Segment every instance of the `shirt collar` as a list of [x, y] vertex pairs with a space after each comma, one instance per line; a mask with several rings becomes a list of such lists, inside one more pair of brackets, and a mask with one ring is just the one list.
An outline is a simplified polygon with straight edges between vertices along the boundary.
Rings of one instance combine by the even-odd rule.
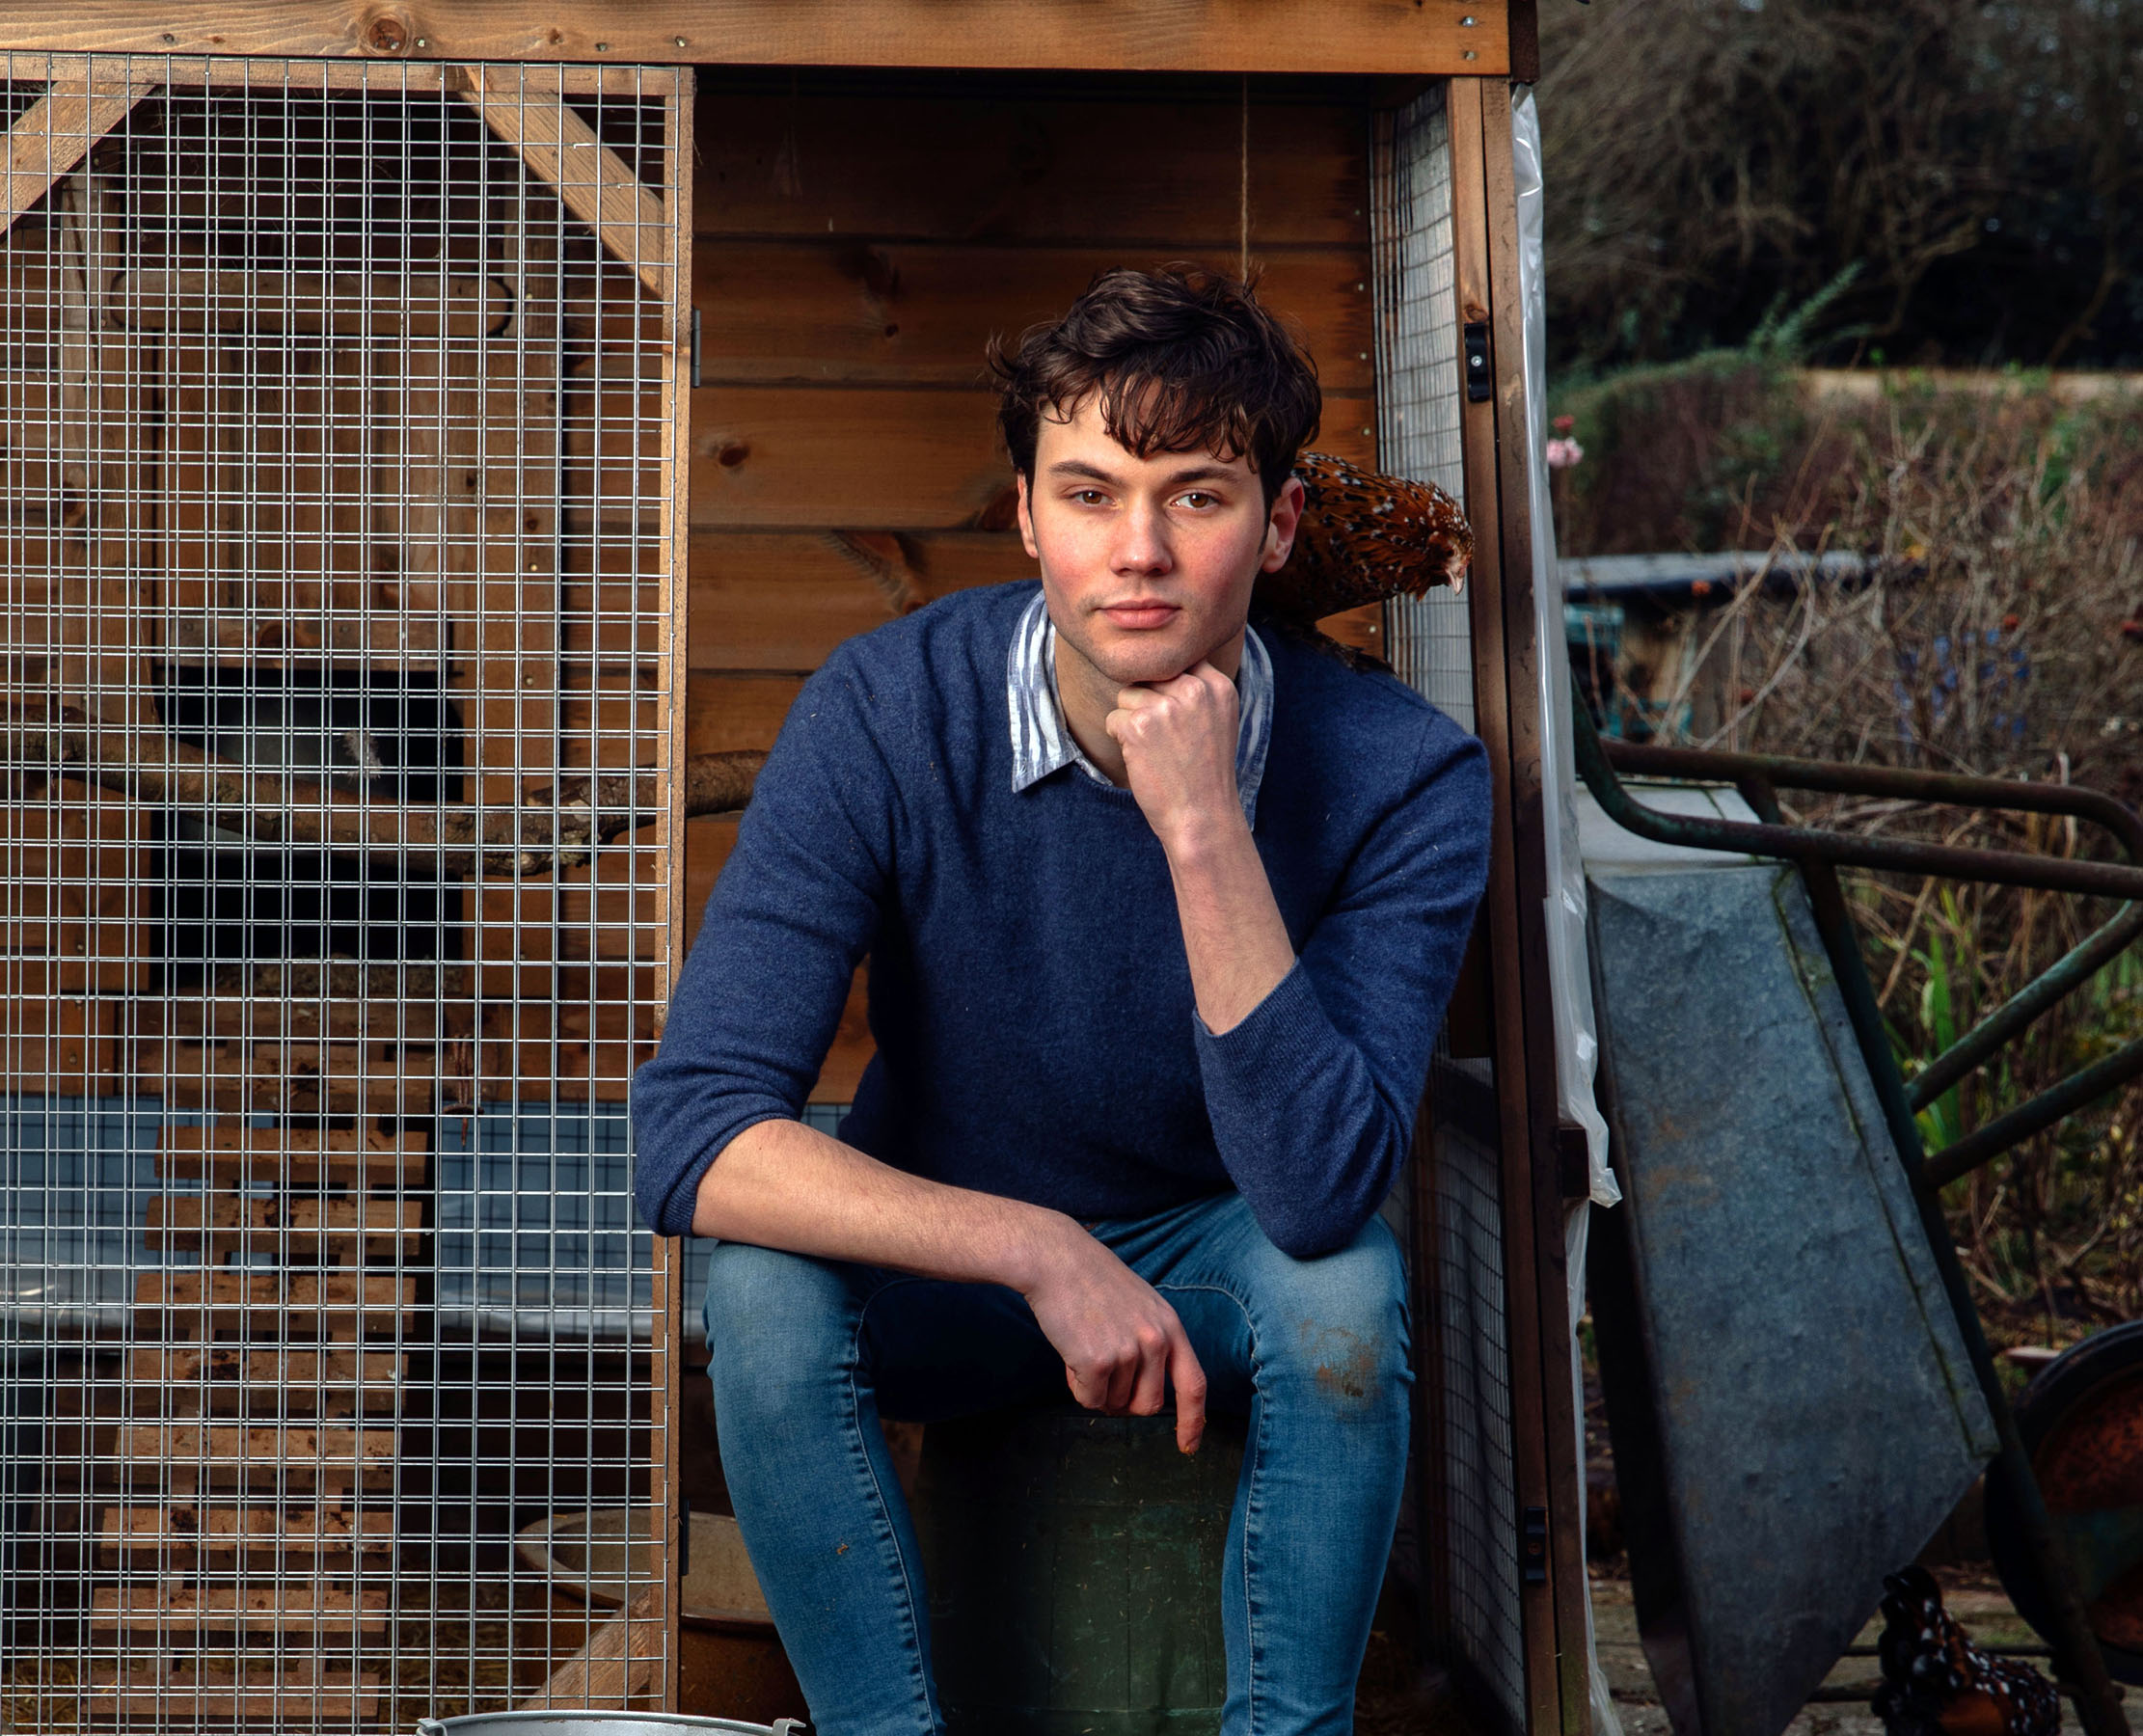
[[[1017, 793], [1071, 764], [1104, 786], [1110, 782], [1079, 748], [1065, 721], [1055, 680], [1055, 630], [1047, 612], [1044, 596], [1038, 591], [1016, 624], [1008, 658], [1008, 704], [1013, 761], [1012, 788]], [[1270, 656], [1254, 629], [1246, 627], [1237, 680], [1240, 717], [1235, 765], [1239, 798], [1247, 820], [1255, 827], [1257, 799], [1263, 775], [1270, 736], [1273, 678]]]

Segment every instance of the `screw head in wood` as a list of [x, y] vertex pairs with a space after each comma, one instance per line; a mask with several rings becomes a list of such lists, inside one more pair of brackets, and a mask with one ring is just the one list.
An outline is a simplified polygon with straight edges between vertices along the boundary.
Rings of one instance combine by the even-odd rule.
[[366, 34], [366, 43], [373, 51], [384, 54], [401, 53], [409, 41], [408, 33], [401, 20], [391, 15], [383, 15], [373, 20]]

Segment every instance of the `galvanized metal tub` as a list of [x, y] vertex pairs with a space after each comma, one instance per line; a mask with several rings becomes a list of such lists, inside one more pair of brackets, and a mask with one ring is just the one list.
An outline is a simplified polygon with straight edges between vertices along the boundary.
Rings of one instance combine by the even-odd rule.
[[686, 1732], [723, 1732], [730, 1736], [788, 1736], [803, 1727], [798, 1721], [784, 1719], [770, 1726], [723, 1719], [626, 1711], [561, 1711], [540, 1710], [474, 1714], [439, 1720], [420, 1719], [414, 1736], [677, 1736]]

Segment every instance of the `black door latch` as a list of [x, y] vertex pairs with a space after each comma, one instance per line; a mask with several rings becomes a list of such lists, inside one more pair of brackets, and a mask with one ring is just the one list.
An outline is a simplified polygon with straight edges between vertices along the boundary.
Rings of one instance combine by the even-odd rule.
[[1489, 328], [1487, 322], [1468, 322], [1463, 328], [1462, 364], [1466, 394], [1469, 401], [1486, 401], [1493, 395], [1489, 361]]

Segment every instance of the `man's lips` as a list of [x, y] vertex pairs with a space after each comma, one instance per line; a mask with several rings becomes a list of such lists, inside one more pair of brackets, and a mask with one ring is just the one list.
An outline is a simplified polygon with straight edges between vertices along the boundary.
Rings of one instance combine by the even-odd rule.
[[1132, 631], [1148, 631], [1167, 626], [1180, 613], [1180, 606], [1152, 600], [1136, 600], [1105, 607], [1101, 611], [1117, 628]]

